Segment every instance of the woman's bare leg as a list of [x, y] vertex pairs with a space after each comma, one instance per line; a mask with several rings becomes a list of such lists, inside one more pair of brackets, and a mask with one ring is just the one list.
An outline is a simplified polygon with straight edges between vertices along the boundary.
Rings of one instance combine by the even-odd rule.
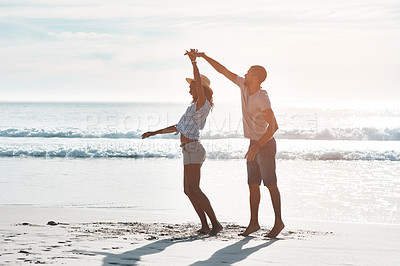
[[[190, 164], [184, 166], [185, 176], [185, 193], [191, 201], [203, 224], [202, 216], [206, 213], [210, 220], [212, 224], [212, 230], [210, 231], [210, 235], [215, 235], [222, 230], [222, 226], [218, 221], [209, 200], [205, 194], [201, 190], [199, 186], [200, 184], [200, 174], [201, 164]], [[198, 210], [201, 210], [199, 215]]]
[[[187, 176], [190, 175], [190, 174], [187, 166], [185, 164], [184, 169], [184, 193], [187, 195], [193, 206], [200, 219], [202, 226], [197, 232], [200, 233], [209, 233], [210, 229], [208, 225], [206, 217], [205, 212], [202, 208], [199, 203], [195, 197], [191, 195], [190, 190], [191, 182], [189, 177]], [[199, 186], [199, 184], [196, 185]], [[199, 182], [200, 178], [198, 181]]]

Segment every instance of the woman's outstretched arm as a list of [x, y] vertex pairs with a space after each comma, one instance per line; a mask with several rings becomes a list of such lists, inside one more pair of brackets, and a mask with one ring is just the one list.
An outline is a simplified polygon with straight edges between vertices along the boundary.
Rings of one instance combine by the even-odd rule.
[[164, 134], [173, 133], [177, 131], [176, 125], [171, 125], [173, 126], [166, 127], [166, 128], [155, 131], [149, 131], [142, 134], [142, 139], [148, 138], [148, 137], [157, 135], [158, 134]]

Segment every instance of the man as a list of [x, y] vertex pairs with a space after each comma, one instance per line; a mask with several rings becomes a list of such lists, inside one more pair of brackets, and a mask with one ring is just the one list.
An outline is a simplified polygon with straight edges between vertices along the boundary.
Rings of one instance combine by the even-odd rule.
[[276, 144], [273, 135], [278, 130], [278, 126], [271, 105], [267, 92], [261, 89], [261, 83], [267, 78], [267, 73], [264, 67], [255, 65], [250, 68], [244, 78], [241, 77], [231, 72], [218, 62], [204, 54], [193, 50], [197, 57], [204, 58], [215, 70], [223, 75], [240, 87], [241, 91], [241, 96], [244, 132], [244, 136], [250, 139], [250, 145], [245, 157], [247, 161], [248, 182], [250, 194], [250, 204], [251, 216], [249, 224], [245, 231], [239, 235], [247, 236], [259, 230], [260, 226], [258, 220], [258, 212], [260, 200], [260, 186], [262, 178], [264, 184], [269, 190], [275, 215], [275, 222], [273, 228], [265, 237], [275, 238], [285, 227], [281, 217], [281, 206], [280, 193], [277, 184], [277, 180], [275, 170], [275, 164]]

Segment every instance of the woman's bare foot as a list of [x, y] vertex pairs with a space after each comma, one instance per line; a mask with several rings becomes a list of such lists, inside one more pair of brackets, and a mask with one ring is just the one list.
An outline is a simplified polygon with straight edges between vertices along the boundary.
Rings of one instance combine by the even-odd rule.
[[258, 223], [256, 224], [249, 224], [249, 225], [244, 232], [240, 233], [239, 236], [248, 236], [250, 234], [255, 232], [259, 230], [260, 228], [260, 227]]
[[213, 226], [212, 230], [209, 232], [210, 237], [211, 236], [214, 236], [218, 234], [223, 228], [221, 224], [218, 223], [217, 225]]
[[284, 228], [285, 226], [283, 222], [281, 221], [277, 223], [276, 222], [274, 226], [269, 233], [264, 236], [270, 238], [275, 238]]
[[206, 227], [204, 226], [198, 230], [197, 231], [198, 234], [208, 234], [210, 232], [210, 228], [208, 226]]

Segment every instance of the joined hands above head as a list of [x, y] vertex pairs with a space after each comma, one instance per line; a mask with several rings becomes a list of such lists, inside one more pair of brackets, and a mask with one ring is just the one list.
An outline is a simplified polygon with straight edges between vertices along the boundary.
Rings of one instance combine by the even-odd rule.
[[188, 55], [191, 61], [194, 62], [197, 57], [201, 57], [204, 56], [204, 52], [198, 52], [198, 50], [196, 49], [191, 49], [188, 51], [187, 49], [184, 55]]

